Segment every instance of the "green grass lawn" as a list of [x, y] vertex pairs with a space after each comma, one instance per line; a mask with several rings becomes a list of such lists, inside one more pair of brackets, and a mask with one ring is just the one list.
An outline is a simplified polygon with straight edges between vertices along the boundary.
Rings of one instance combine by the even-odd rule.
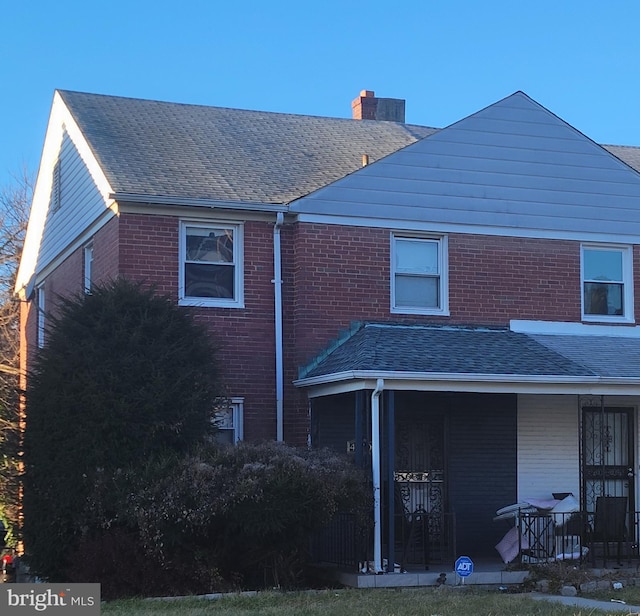
[[384, 590], [380, 589], [361, 590], [347, 589], [316, 592], [284, 593], [260, 593], [255, 596], [232, 596], [212, 600], [200, 599], [115, 601], [102, 605], [102, 614], [109, 616], [198, 616], [221, 614], [228, 616], [386, 616], [563, 616], [600, 616], [608, 612], [592, 611], [582, 612], [578, 609], [544, 601], [536, 601], [525, 594], [503, 594], [496, 591], [433, 589]]

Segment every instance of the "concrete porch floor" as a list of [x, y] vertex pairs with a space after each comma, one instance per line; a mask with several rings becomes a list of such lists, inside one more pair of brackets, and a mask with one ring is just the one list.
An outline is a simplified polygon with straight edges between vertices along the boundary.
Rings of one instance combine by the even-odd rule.
[[[501, 561], [481, 560], [474, 562], [474, 572], [464, 579], [456, 574], [452, 565], [440, 564], [431, 564], [429, 570], [422, 568], [411, 568], [404, 573], [365, 574], [334, 569], [331, 576], [333, 580], [351, 588], [394, 588], [432, 586], [438, 586], [441, 574], [446, 574], [446, 586], [502, 586], [509, 587], [523, 584], [530, 574], [528, 569], [517, 569], [512, 565], [506, 565]], [[619, 575], [622, 579], [637, 578], [636, 586], [640, 584], [640, 562], [627, 561], [622, 564], [608, 567], [586, 564], [577, 567], [589, 573], [592, 578], [606, 578]]]
[[474, 572], [465, 578], [458, 576], [455, 572], [452, 564], [432, 564], [429, 569], [409, 567], [407, 572], [401, 573], [385, 573], [379, 574], [350, 572], [335, 570], [334, 579], [344, 585], [353, 588], [393, 588], [431, 586], [437, 586], [441, 573], [446, 575], [445, 585], [450, 586], [474, 585], [507, 586], [522, 584], [529, 574], [528, 570], [514, 570], [500, 561], [474, 561]]

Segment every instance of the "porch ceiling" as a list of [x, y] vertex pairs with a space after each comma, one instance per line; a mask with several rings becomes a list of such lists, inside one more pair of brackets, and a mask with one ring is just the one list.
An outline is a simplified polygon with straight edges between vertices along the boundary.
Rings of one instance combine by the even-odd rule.
[[640, 337], [555, 335], [527, 334], [503, 328], [436, 326], [413, 326], [371, 323], [363, 325], [302, 370], [295, 385], [308, 388], [311, 396], [375, 387], [376, 378], [385, 378], [387, 388], [421, 390], [484, 391], [519, 393], [572, 393], [640, 395]]

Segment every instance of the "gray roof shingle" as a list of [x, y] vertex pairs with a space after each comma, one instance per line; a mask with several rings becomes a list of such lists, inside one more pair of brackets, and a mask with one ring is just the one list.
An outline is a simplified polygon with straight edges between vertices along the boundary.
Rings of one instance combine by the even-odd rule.
[[[598, 365], [590, 366], [583, 362], [579, 352], [570, 355], [564, 352], [564, 346], [560, 344], [555, 348], [540, 342], [533, 336], [497, 328], [439, 326], [414, 326], [375, 324], [366, 324], [347, 338], [333, 350], [320, 357], [301, 372], [301, 378], [309, 378], [349, 371], [399, 372], [483, 375], [499, 375], [587, 377], [599, 376]], [[629, 345], [640, 354], [640, 338]], [[640, 376], [640, 370], [636, 370], [631, 376]]]
[[601, 376], [608, 377], [640, 377], [640, 339], [631, 337], [586, 335], [530, 335], [535, 341], [551, 350], [577, 362]]
[[363, 155], [368, 153], [371, 163], [432, 133], [435, 129], [392, 122], [331, 118], [181, 104], [65, 91], [59, 91], [60, 95], [81, 129], [114, 191], [120, 193], [161, 197], [285, 204], [361, 168]]
[[603, 147], [612, 154], [640, 173], [640, 147], [628, 146], [604, 145]]

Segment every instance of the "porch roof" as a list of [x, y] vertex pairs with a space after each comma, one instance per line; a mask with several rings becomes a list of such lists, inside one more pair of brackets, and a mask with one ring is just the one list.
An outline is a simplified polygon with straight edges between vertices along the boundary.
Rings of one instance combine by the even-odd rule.
[[309, 388], [309, 395], [316, 396], [352, 390], [373, 388], [377, 379], [385, 379], [387, 388], [404, 389], [548, 393], [617, 394], [640, 395], [640, 337], [540, 334], [517, 332], [506, 328], [366, 323], [359, 326], [301, 370], [296, 386]]

